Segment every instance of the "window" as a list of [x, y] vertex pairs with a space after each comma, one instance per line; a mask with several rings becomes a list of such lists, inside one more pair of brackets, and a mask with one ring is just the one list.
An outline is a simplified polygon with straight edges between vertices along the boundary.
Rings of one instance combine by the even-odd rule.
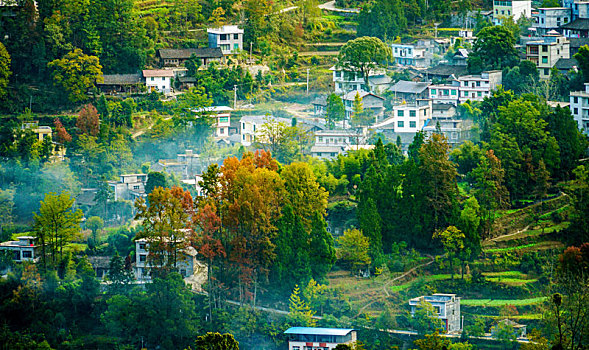
[[578, 97], [574, 97], [574, 102], [575, 104], [578, 103]]
[[224, 134], [224, 128], [220, 128], [219, 131], [220, 134]]
[[228, 44], [223, 44], [221, 45], [220, 46], [221, 50], [224, 51], [230, 51], [230, 45]]
[[239, 34], [234, 34], [233, 36], [234, 40], [239, 40]]
[[219, 117], [219, 123], [225, 123], [229, 122], [229, 117]]
[[465, 88], [466, 87], [468, 87], [468, 83], [466, 80], [464, 83]]
[[416, 115], [416, 111], [414, 110], [410, 110], [409, 112], [409, 116], [411, 117], [415, 117]]
[[573, 112], [575, 115], [578, 114], [578, 108], [574, 108], [574, 112]]
[[477, 87], [480, 87], [481, 86], [481, 82], [479, 81], [477, 81], [476, 84]]
[[456, 132], [452, 132], [451, 135], [451, 139], [458, 139], [458, 133]]
[[146, 256], [148, 255], [142, 254], [139, 256], [139, 261], [141, 262], [145, 262], [146, 260]]
[[426, 116], [427, 116], [427, 110], [424, 109], [423, 111], [423, 115]]
[[409, 127], [412, 128], [416, 128], [416, 122], [414, 121], [410, 121], [409, 123]]
[[220, 36], [220, 40], [227, 40], [227, 34], [221, 34]]
[[153, 77], [151, 77], [151, 81], [154, 81], [156, 79]]
[[436, 95], [437, 93], [436, 89], [431, 89], [431, 95]]
[[548, 68], [544, 68], [544, 74], [545, 76], [549, 76], [550, 74], [549, 70]]
[[463, 94], [464, 97], [468, 97], [468, 92], [466, 91], [464, 91]]
[[477, 97], [482, 97], [482, 92], [480, 91], [477, 92]]
[[32, 258], [32, 251], [23, 251], [22, 254], [22, 258]]
[[238, 43], [234, 43], [234, 45], [233, 49], [235, 50], [239, 50], [239, 44]]
[[134, 185], [133, 188], [133, 190], [139, 190], [139, 185]]
[[398, 121], [397, 126], [400, 128], [404, 128], [404, 121]]
[[144, 250], [146, 249], [146, 244], [144, 243], [140, 243], [139, 245], [139, 249]]
[[161, 89], [163, 91], [165, 91], [166, 87], [165, 89], [165, 86], [162, 86]]
[[452, 96], [456, 96], [457, 92], [456, 90], [451, 90], [451, 94]]
[[331, 157], [335, 157], [336, 155], [336, 153], [332, 152], [331, 155]]
[[548, 52], [548, 47], [546, 45], [542, 45], [542, 49], [541, 52]]
[[544, 64], [548, 63], [548, 58], [546, 57], [542, 57], [542, 63]]
[[404, 115], [404, 110], [398, 110], [398, 117], [403, 117]]

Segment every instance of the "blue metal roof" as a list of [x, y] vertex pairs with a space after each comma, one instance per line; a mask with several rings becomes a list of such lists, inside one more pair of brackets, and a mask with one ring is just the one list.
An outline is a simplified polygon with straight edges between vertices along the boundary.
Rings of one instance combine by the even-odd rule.
[[291, 327], [283, 333], [286, 334], [295, 334], [318, 335], [327, 335], [344, 336], [354, 330], [354, 329], [327, 328], [302, 327]]

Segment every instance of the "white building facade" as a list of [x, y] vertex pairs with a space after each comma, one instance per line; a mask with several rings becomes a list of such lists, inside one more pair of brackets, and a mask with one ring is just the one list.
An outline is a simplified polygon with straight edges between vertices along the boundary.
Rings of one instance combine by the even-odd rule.
[[490, 92], [495, 89], [502, 83], [502, 72], [498, 70], [492, 71], [483, 72], [479, 75], [472, 75], [462, 76], [456, 79], [459, 85], [460, 96], [459, 94], [459, 102], [463, 103], [468, 100], [481, 101], [486, 97], [490, 96]]
[[429, 296], [423, 296], [411, 299], [409, 303], [411, 310], [411, 314], [413, 317], [419, 304], [425, 301], [433, 306], [439, 319], [440, 319], [444, 322], [446, 333], [456, 333], [462, 331], [462, 322], [460, 308], [460, 298], [453, 294], [447, 294], [437, 293]]
[[492, 13], [494, 25], [501, 25], [504, 19], [512, 16], [515, 22], [521, 17], [531, 17], [532, 13], [531, 1], [529, 0], [518, 1], [500, 0], [494, 0], [493, 3], [493, 13]]
[[534, 23], [533, 24], [533, 28], [536, 28], [537, 34], [542, 35], [548, 33], [549, 31], [558, 29], [561, 25], [569, 23], [572, 19], [571, 9], [566, 7], [557, 7], [553, 8], [538, 8], [538, 12], [533, 14]]
[[579, 129], [580, 129], [587, 135], [589, 135], [589, 83], [585, 83], [585, 91], [578, 91], [570, 93], [570, 108], [574, 118], [576, 122], [577, 121]]
[[148, 92], [152, 92], [155, 91], [167, 94], [171, 93], [172, 89], [172, 80], [174, 76], [174, 72], [171, 70], [143, 70], [143, 75]]
[[292, 327], [284, 332], [288, 339], [288, 350], [332, 350], [340, 344], [354, 344], [357, 340], [357, 335], [355, 330], [351, 329], [327, 328], [301, 327]]
[[26, 261], [35, 262], [39, 259], [38, 248], [36, 243], [37, 239], [32, 236], [21, 236], [15, 241], [8, 241], [0, 243], [0, 251], [7, 251], [12, 254], [12, 260], [16, 262], [24, 262]]
[[235, 54], [243, 50], [243, 40], [244, 30], [235, 25], [227, 25], [220, 28], [207, 28], [209, 48], [220, 48], [224, 56], [225, 55]]

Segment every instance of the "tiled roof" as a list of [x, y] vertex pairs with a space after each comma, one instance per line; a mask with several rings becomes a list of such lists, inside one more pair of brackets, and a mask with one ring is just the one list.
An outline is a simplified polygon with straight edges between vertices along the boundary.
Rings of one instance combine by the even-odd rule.
[[419, 94], [426, 90], [430, 83], [424, 82], [416, 82], [399, 80], [396, 84], [392, 86], [390, 90], [394, 92], [406, 93]]
[[576, 59], [572, 58], [569, 59], [561, 58], [556, 62], [555, 67], [556, 68], [560, 70], [564, 70], [568, 71], [572, 69], [576, 66], [577, 67], [578, 67], [578, 63]]
[[427, 74], [450, 77], [449, 76], [453, 75], [457, 77], [467, 75], [468, 71], [467, 66], [461, 65], [438, 65], [438, 66], [426, 69]]
[[143, 70], [143, 76], [146, 77], [173, 77], [175, 73], [171, 70], [159, 69], [161, 70]]
[[141, 74], [138, 73], [134, 74], [119, 74], [103, 75], [103, 82], [96, 84], [99, 85], [131, 85], [138, 84], [142, 82]]
[[560, 28], [572, 30], [589, 30], [589, 19], [579, 18], [577, 18], [572, 22], [562, 25]]
[[220, 48], [190, 48], [186, 49], [159, 49], [158, 52], [159, 57], [166, 59], [189, 59], [193, 54], [199, 58], [222, 58], [223, 56], [222, 52]]

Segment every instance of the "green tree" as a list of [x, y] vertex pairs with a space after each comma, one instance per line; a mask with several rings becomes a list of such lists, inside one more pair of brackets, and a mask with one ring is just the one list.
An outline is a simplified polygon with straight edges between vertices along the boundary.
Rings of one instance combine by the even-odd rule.
[[327, 274], [331, 269], [336, 260], [336, 250], [334, 246], [334, 238], [327, 230], [327, 224], [322, 214], [318, 212], [316, 212], [312, 219], [309, 244], [309, 254], [311, 266], [311, 272], [314, 279], [318, 281], [324, 280]]
[[421, 335], [430, 334], [439, 331], [444, 331], [444, 327], [443, 322], [438, 316], [436, 309], [432, 305], [432, 304], [422, 299], [416, 307], [411, 319], [410, 322], [411, 327]]
[[477, 39], [474, 44], [473, 48], [473, 52], [469, 54], [468, 61], [468, 69], [470, 73], [478, 74], [484, 70], [499, 69], [506, 67], [510, 67], [518, 63], [518, 58], [517, 52], [515, 49], [515, 38], [510, 30], [503, 26], [484, 27], [477, 35]]
[[6, 88], [9, 82], [9, 78], [12, 73], [10, 69], [11, 63], [11, 59], [9, 54], [4, 45], [0, 41], [0, 100], [6, 95]]
[[308, 139], [303, 131], [297, 126], [289, 126], [283, 122], [276, 122], [269, 119], [260, 127], [256, 141], [256, 143], [262, 148], [272, 153], [279, 162], [286, 164], [293, 162], [302, 152], [304, 147], [308, 144]]
[[359, 93], [360, 92], [356, 92], [354, 99], [353, 106], [353, 113], [351, 117], [351, 122], [353, 126], [366, 126], [370, 125], [373, 121], [372, 114], [369, 110], [364, 110], [363, 101]]
[[239, 350], [239, 342], [235, 339], [233, 335], [228, 333], [222, 334], [215, 332], [207, 332], [206, 334], [198, 337], [195, 342], [195, 350]]
[[4, 190], [0, 189], [0, 236], [4, 241], [4, 236], [3, 234], [5, 226], [11, 224], [13, 221], [14, 199], [15, 191], [14, 189], [8, 189]]
[[587, 45], [583, 45], [585, 46], [580, 47], [577, 53], [573, 55], [573, 58], [576, 59], [579, 64], [579, 67], [582, 73], [584, 78], [584, 82], [589, 82], [589, 46]]
[[480, 224], [481, 218], [480, 207], [476, 198], [474, 196], [467, 199], [458, 221], [458, 227], [464, 234], [464, 249], [460, 250], [457, 257], [461, 260], [461, 278], [464, 279], [464, 273], [466, 269], [466, 262], [472, 261], [480, 254], [481, 250]]
[[371, 259], [369, 255], [370, 245], [369, 239], [363, 235], [361, 231], [357, 229], [350, 229], [345, 231], [343, 235], [336, 240], [339, 246], [336, 250], [337, 258], [345, 263], [351, 270], [354, 273], [364, 270], [371, 264]]
[[326, 122], [329, 128], [332, 129], [334, 128], [336, 122], [344, 120], [345, 116], [345, 108], [342, 100], [339, 96], [333, 93], [328, 96], [327, 100], [326, 113]]
[[104, 227], [104, 220], [101, 218], [97, 216], [93, 216], [87, 219], [86, 224], [85, 223], [86, 228], [90, 229], [92, 233], [92, 238], [96, 246], [98, 243], [98, 234], [100, 230]]
[[515, 342], [517, 338], [517, 334], [514, 328], [511, 324], [506, 321], [502, 321], [504, 322], [500, 322], [491, 329], [491, 332], [496, 340], [502, 343], [505, 348], [515, 348]]
[[430, 334], [425, 334], [425, 339], [419, 339], [414, 341], [414, 345], [420, 350], [435, 350], [448, 349], [452, 343], [450, 339], [440, 336], [438, 329], [434, 333]]
[[288, 318], [290, 323], [297, 326], [306, 327], [313, 327], [316, 325], [316, 321], [313, 317], [315, 313], [300, 296], [300, 288], [296, 284], [289, 299], [289, 311]]
[[439, 238], [443, 246], [446, 253], [446, 258], [449, 264], [451, 275], [451, 279], [455, 278], [454, 277], [454, 262], [459, 254], [464, 248], [464, 243], [465, 237], [464, 233], [454, 226], [449, 226], [446, 230], [439, 232], [434, 233], [433, 238]]
[[368, 78], [371, 72], [388, 62], [392, 57], [391, 48], [385, 44], [380, 39], [373, 37], [359, 37], [359, 38], [349, 41], [342, 47], [339, 53], [337, 67], [342, 67], [345, 71], [356, 72], [361, 74], [364, 80], [364, 87], [366, 91], [370, 91], [370, 87]]
[[34, 213], [34, 233], [41, 246], [41, 257], [44, 267], [51, 266], [55, 266], [58, 261], [58, 252], [59, 254], [59, 260], [63, 258], [63, 247], [80, 233], [80, 224], [83, 214], [81, 209], [73, 210], [74, 199], [66, 192], [60, 194], [51, 193], [47, 193], [41, 203], [39, 214]]
[[417, 13], [421, 13], [421, 9], [415, 5], [411, 8], [404, 7], [408, 3], [399, 0], [385, 1], [380, 0], [365, 4], [362, 8], [358, 16], [358, 36], [369, 36], [378, 37], [385, 41], [391, 40], [396, 37], [404, 33], [407, 28], [407, 18], [412, 17], [413, 21], [416, 21]]
[[162, 172], [151, 172], [148, 174], [148, 178], [145, 187], [145, 193], [150, 194], [155, 189], [159, 187], [163, 188], [167, 188], [168, 186], [166, 177], [164, 173]]
[[287, 194], [287, 202], [291, 205], [294, 212], [302, 221], [306, 230], [309, 231], [311, 227], [311, 221], [316, 212], [325, 215], [327, 206], [328, 194], [318, 183], [315, 175], [307, 163], [299, 162], [295, 162], [283, 167], [280, 173], [280, 177], [284, 180], [284, 183]]
[[123, 259], [119, 254], [117, 250], [115, 250], [115, 253], [110, 260], [109, 264], [109, 268], [107, 273], [107, 277], [110, 282], [109, 288], [112, 294], [119, 294], [128, 285], [133, 281], [133, 273], [131, 269], [126, 268], [125, 263]]
[[75, 49], [61, 58], [48, 63], [48, 67], [53, 69], [53, 77], [55, 84], [67, 91], [70, 102], [79, 102], [88, 99], [87, 92], [100, 80], [102, 73], [102, 67], [99, 63], [98, 57], [84, 54], [81, 49]]

